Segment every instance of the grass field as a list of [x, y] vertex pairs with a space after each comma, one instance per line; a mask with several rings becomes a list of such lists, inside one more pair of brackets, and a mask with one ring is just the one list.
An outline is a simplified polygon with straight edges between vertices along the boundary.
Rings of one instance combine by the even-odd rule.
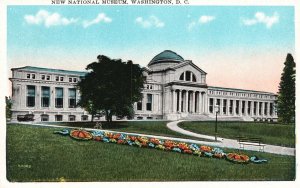
[[[53, 130], [60, 130], [62, 129], [25, 125], [16, 125], [12, 124], [7, 126], [7, 177], [9, 181], [17, 182], [40, 181], [179, 181], [196, 180], [200, 181], [205, 180], [294, 180], [295, 176], [295, 157], [270, 154], [258, 152], [244, 152], [245, 154], [258, 156], [269, 160], [268, 164], [246, 164], [248, 165], [235, 164], [221, 159], [207, 158], [152, 149], [148, 149], [93, 141], [79, 141], [72, 139], [68, 136], [64, 136], [53, 134]], [[227, 148], [224, 152], [230, 152]]]
[[[295, 147], [295, 125], [287, 125], [266, 123], [246, 122], [218, 122], [218, 136], [226, 138], [235, 138], [239, 136], [252, 137], [260, 137], [264, 143], [269, 144], [284, 146], [291, 147]], [[198, 133], [209, 135], [215, 135], [215, 122], [182, 122], [178, 125], [184, 129], [189, 130], [193, 132]]]
[[[210, 141], [212, 140], [202, 139], [198, 138], [181, 134], [173, 131], [169, 129], [166, 127], [167, 121], [115, 121], [111, 123], [103, 122], [102, 121], [103, 126], [102, 126], [104, 130], [110, 130], [124, 132], [138, 133], [154, 135], [167, 136], [171, 137], [184, 138], [198, 140], [206, 141]], [[57, 122], [49, 123], [47, 121], [47, 124], [52, 124], [64, 126], [77, 127], [88, 128], [92, 128], [95, 126], [95, 122], [60, 122], [62, 123]]]

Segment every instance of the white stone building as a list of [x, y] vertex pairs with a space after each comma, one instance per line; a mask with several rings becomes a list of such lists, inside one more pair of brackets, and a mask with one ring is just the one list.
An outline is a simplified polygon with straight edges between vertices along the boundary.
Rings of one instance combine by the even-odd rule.
[[[146, 78], [146, 83], [143, 92], [143, 99], [139, 102], [134, 104], [135, 112], [135, 119], [156, 119], [175, 120], [180, 119], [203, 120], [213, 120], [217, 110], [220, 120], [233, 120], [252, 121], [256, 120], [271, 121], [276, 121], [277, 117], [275, 106], [276, 94], [267, 92], [207, 86], [206, 81], [206, 73], [190, 60], [185, 60], [179, 55], [172, 51], [166, 50], [155, 56], [145, 68], [143, 73]], [[79, 92], [75, 89], [77, 81], [87, 73], [85, 72], [60, 70], [56, 69], [50, 69], [26, 66], [12, 69], [12, 93], [13, 105], [12, 109], [13, 115], [12, 120], [16, 121], [18, 117], [27, 114], [34, 114], [34, 121], [85, 121], [90, 120], [91, 116], [86, 113], [83, 109], [74, 107], [79, 98]]]

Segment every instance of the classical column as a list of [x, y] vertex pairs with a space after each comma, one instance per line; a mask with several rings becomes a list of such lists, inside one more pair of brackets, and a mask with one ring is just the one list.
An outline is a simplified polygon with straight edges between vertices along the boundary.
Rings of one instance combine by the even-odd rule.
[[254, 116], [254, 101], [250, 101], [250, 116]]
[[269, 118], [270, 114], [270, 102], [267, 102], [267, 115]]
[[192, 91], [191, 95], [191, 99], [190, 112], [193, 113], [195, 112], [194, 105], [195, 107], [195, 91]]
[[245, 116], [246, 116], [250, 115], [248, 113], [248, 101], [245, 101]]
[[69, 108], [68, 103], [68, 97], [69, 93], [68, 92], [68, 88], [64, 87], [63, 88], [63, 108], [64, 110]]
[[142, 105], [142, 111], [146, 112], [146, 102], [147, 98], [146, 100], [147, 96], [146, 93], [143, 93], [143, 97], [142, 102], [143, 100]]
[[55, 106], [55, 87], [54, 86], [50, 86], [50, 103], [49, 108], [50, 106], [50, 110], [54, 110]]
[[182, 100], [182, 92], [183, 91], [179, 90], [178, 95], [179, 100], [178, 101], [179, 105], [178, 103], [179, 109], [179, 110], [177, 111], [182, 112], [181, 110], [182, 106], [181, 108]]
[[172, 111], [173, 113], [176, 112], [176, 106], [177, 108], [176, 103], [176, 96], [175, 98], [176, 94], [176, 91], [174, 90], [172, 90]]
[[204, 92], [203, 94], [203, 98], [202, 103], [203, 104], [202, 109], [203, 110], [202, 113], [207, 114], [208, 114], [208, 102], [209, 102], [207, 98], [207, 93]]
[[37, 109], [41, 109], [41, 99], [42, 95], [41, 90], [41, 86], [37, 85], [35, 86], [36, 90], [35, 93], [36, 91], [35, 98], [35, 107], [33, 108]]
[[22, 108], [26, 108], [27, 106], [26, 102], [27, 100], [27, 95], [28, 91], [27, 90], [27, 86], [24, 84], [22, 84], [20, 88], [22, 89], [19, 91], [19, 94], [21, 95], [19, 95], [21, 99], [20, 102], [21, 109]]
[[219, 113], [221, 115], [223, 115], [223, 99], [221, 98], [220, 100]]
[[242, 116], [242, 100], [239, 100], [239, 116]]
[[226, 101], [227, 107], [226, 105], [226, 110], [228, 117], [230, 114], [229, 109], [230, 103], [230, 99], [227, 99]]
[[186, 91], [185, 100], [185, 112], [188, 113], [188, 101], [189, 103], [188, 97], [189, 93], [190, 92]]
[[265, 116], [265, 102], [262, 102], [262, 116]]
[[198, 104], [198, 112], [200, 115], [203, 111], [203, 105], [204, 101], [203, 100], [203, 96], [199, 90], [198, 97], [198, 101], [199, 99]]
[[213, 114], [217, 113], [216, 112], [215, 105], [216, 107], [217, 102], [217, 98], [213, 98]]
[[233, 111], [233, 116], [236, 116], [236, 100], [233, 100], [233, 106], [232, 109], [233, 107], [232, 113]]

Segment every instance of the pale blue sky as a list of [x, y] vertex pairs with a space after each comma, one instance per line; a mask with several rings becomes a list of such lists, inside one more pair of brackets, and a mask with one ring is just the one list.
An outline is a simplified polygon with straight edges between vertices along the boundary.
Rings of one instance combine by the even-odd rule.
[[[166, 49], [175, 51], [186, 59], [192, 59], [200, 68], [209, 73], [215, 74], [214, 70], [225, 65], [236, 58], [226, 58], [226, 56], [237, 56], [235, 63], [246, 64], [247, 69], [255, 61], [262, 61], [262, 57], [270, 61], [276, 57], [278, 70], [274, 73], [278, 74], [287, 53], [294, 53], [295, 43], [294, 14], [294, 7], [282, 6], [251, 6], [245, 7], [239, 6], [115, 6], [8, 6], [8, 35], [8, 62], [10, 67], [15, 67], [28, 65], [76, 70], [81, 70], [88, 64], [95, 60], [98, 54], [108, 55], [113, 58], [131, 59], [135, 62], [145, 66], [157, 54]], [[225, 84], [211, 77], [210, 83], [217, 85]], [[265, 90], [276, 91], [275, 86]], [[251, 85], [250, 89], [261, 89]], [[274, 63], [269, 62], [269, 66], [274, 67]], [[222, 63], [215, 59], [222, 59]], [[233, 72], [225, 74], [237, 74]], [[243, 59], [248, 57], [248, 61]]]

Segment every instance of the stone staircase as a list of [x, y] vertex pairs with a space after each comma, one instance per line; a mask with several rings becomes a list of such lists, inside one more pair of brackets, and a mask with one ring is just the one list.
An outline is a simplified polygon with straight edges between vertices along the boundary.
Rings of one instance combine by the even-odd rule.
[[[185, 117], [180, 119], [183, 119], [181, 120], [196, 121], [215, 121], [215, 116], [206, 114], [189, 114]], [[251, 118], [242, 117], [238, 116], [218, 116], [218, 121], [253, 121], [253, 119]]]

